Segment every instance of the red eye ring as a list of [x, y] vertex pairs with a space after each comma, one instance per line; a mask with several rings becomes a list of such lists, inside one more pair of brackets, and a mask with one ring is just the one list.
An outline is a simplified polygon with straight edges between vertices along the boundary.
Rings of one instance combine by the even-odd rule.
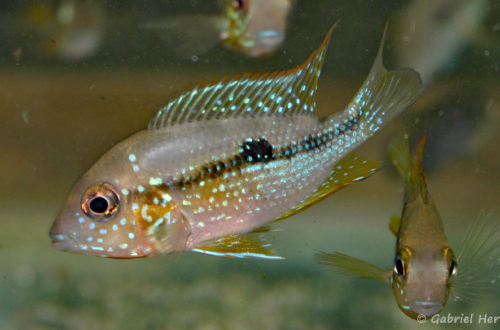
[[81, 208], [84, 214], [85, 214], [93, 220], [100, 222], [106, 222], [110, 220], [118, 213], [120, 204], [119, 196], [115, 190], [110, 184], [104, 183], [96, 183], [88, 188], [81, 198]]

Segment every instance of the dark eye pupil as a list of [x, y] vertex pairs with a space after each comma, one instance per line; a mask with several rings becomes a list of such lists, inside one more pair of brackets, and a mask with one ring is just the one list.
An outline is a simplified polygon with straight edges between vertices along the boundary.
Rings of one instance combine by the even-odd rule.
[[396, 271], [399, 275], [403, 275], [404, 277], [404, 266], [402, 260], [398, 258], [395, 263], [395, 267]]
[[245, 0], [235, 0], [234, 3], [234, 7], [238, 8], [239, 9], [243, 9], [245, 4], [244, 3]]
[[456, 263], [455, 260], [452, 260], [451, 263], [449, 270], [449, 274], [450, 276], [454, 274], [455, 272], [456, 267]]
[[105, 198], [101, 197], [94, 197], [89, 204], [90, 209], [95, 213], [105, 213], [108, 208], [108, 202]]

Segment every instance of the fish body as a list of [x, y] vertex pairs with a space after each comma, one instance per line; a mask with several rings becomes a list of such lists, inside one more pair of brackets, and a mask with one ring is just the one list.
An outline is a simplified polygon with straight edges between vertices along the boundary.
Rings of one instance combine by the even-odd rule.
[[[413, 0], [399, 14], [395, 23], [398, 26], [395, 47], [398, 64], [402, 67], [411, 67], [419, 72], [425, 85], [429, 84], [437, 73], [447, 67], [460, 52], [469, 44], [476, 39], [483, 39], [478, 36], [479, 32], [484, 33], [480, 27], [488, 12], [489, 0]], [[485, 37], [492, 42], [496, 38]]]
[[275, 51], [283, 42], [285, 38], [286, 20], [292, 5], [290, 0], [242, 0], [236, 1], [228, 0], [226, 5], [227, 17], [228, 21], [225, 29], [221, 34], [223, 43], [230, 48], [236, 49], [250, 57], [264, 57]]
[[422, 167], [421, 160], [425, 139], [422, 139], [417, 156], [411, 161], [407, 140], [396, 139], [390, 147], [390, 154], [393, 161], [404, 181], [405, 187], [403, 210], [397, 235], [395, 266], [392, 276], [392, 285], [396, 300], [401, 310], [414, 319], [419, 315], [431, 316], [438, 313], [444, 306], [448, 299], [450, 281], [448, 280], [456, 272], [456, 262], [452, 251], [449, 245], [439, 213], [428, 192]]
[[361, 260], [336, 252], [332, 254], [320, 253], [316, 255], [316, 260], [321, 264], [359, 277], [368, 278], [391, 283], [396, 301], [401, 310], [410, 317], [416, 319], [421, 315], [428, 317], [439, 313], [446, 304], [452, 287], [464, 287], [470, 290], [478, 279], [476, 269], [483, 275], [491, 274], [492, 268], [498, 267], [498, 259], [500, 244], [499, 223], [488, 223], [482, 216], [476, 221], [479, 225], [473, 228], [456, 257], [449, 245], [439, 213], [429, 194], [421, 161], [425, 140], [425, 135], [415, 156], [411, 158], [408, 140], [402, 135], [393, 140], [389, 149], [390, 156], [404, 181], [405, 186], [402, 216], [391, 219], [390, 229], [397, 236], [393, 270], [385, 270]]
[[451, 165], [464, 157], [471, 156], [483, 148], [496, 133], [500, 120], [500, 112], [494, 102], [489, 97], [487, 90], [473, 84], [466, 84], [461, 86], [449, 86], [432, 95], [427, 103], [423, 102], [419, 103], [420, 107], [415, 107], [411, 117], [405, 121], [410, 131], [410, 146], [418, 145], [418, 139], [413, 137], [422, 136], [425, 132], [427, 136], [426, 145], [422, 160], [426, 175], [432, 175], [437, 168], [444, 168]]
[[77, 61], [86, 59], [92, 57], [96, 53], [100, 46], [103, 38], [105, 11], [103, 2], [98, 0], [88, 0], [84, 1], [70, 0], [65, 0], [56, 3], [39, 3], [33, 4], [28, 8], [25, 16], [30, 24], [36, 27], [36, 32], [43, 40], [40, 45], [41, 51], [45, 56], [55, 58], [66, 61]]
[[387, 72], [383, 66], [380, 49], [370, 74], [346, 110], [321, 120], [314, 115], [316, 89], [331, 30], [322, 44], [305, 63], [291, 70], [266, 74], [244, 75], [203, 84], [185, 92], [170, 102], [151, 119], [148, 128], [119, 143], [101, 157], [75, 185], [50, 231], [56, 247], [76, 252], [119, 258], [130, 258], [189, 250], [217, 255], [242, 257], [246, 256], [273, 257], [263, 244], [259, 249], [251, 240], [239, 238], [238, 234], [248, 233], [279, 218], [284, 218], [310, 205], [341, 187], [369, 176], [377, 166], [348, 153], [377, 131], [387, 121], [413, 102], [421, 90], [418, 74], [410, 70]]
[[162, 37], [175, 53], [182, 57], [191, 57], [205, 52], [219, 43], [228, 48], [250, 57], [266, 57], [278, 49], [284, 41], [287, 18], [292, 6], [291, 0], [222, 0], [223, 11], [219, 15], [187, 15], [170, 17], [159, 21], [150, 22], [142, 25], [143, 28], [161, 32]]

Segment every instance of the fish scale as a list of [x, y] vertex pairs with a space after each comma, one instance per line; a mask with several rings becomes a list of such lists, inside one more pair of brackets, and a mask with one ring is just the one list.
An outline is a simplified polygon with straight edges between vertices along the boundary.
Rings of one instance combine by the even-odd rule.
[[[250, 235], [244, 235], [278, 219], [283, 219], [311, 205], [342, 187], [370, 176], [379, 165], [348, 153], [379, 130], [382, 125], [412, 103], [422, 90], [418, 74], [411, 70], [387, 71], [382, 64], [382, 46], [366, 80], [345, 110], [323, 119], [314, 116], [316, 91], [332, 28], [322, 43], [303, 64], [286, 71], [260, 74], [247, 74], [200, 84], [180, 94], [153, 116], [146, 130], [141, 131], [119, 143], [101, 157], [74, 186], [50, 233], [56, 247], [70, 251], [119, 258], [129, 258], [177, 252], [187, 250], [229, 257], [279, 258], [270, 249], [267, 243]], [[96, 209], [92, 205], [109, 206]]]

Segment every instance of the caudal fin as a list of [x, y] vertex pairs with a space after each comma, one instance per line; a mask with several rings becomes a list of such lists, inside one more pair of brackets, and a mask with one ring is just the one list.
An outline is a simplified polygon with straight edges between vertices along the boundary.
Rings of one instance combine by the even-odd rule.
[[[347, 111], [345, 112], [350, 120], [355, 119], [359, 127], [361, 135], [366, 138], [370, 136], [377, 131], [385, 124], [401, 112], [415, 101], [423, 89], [420, 75], [412, 69], [395, 70], [387, 71], [383, 64], [383, 59], [382, 55], [386, 32], [386, 28], [374, 63], [368, 76], [356, 94], [347, 107]], [[332, 115], [329, 119], [338, 123], [338, 115]]]

